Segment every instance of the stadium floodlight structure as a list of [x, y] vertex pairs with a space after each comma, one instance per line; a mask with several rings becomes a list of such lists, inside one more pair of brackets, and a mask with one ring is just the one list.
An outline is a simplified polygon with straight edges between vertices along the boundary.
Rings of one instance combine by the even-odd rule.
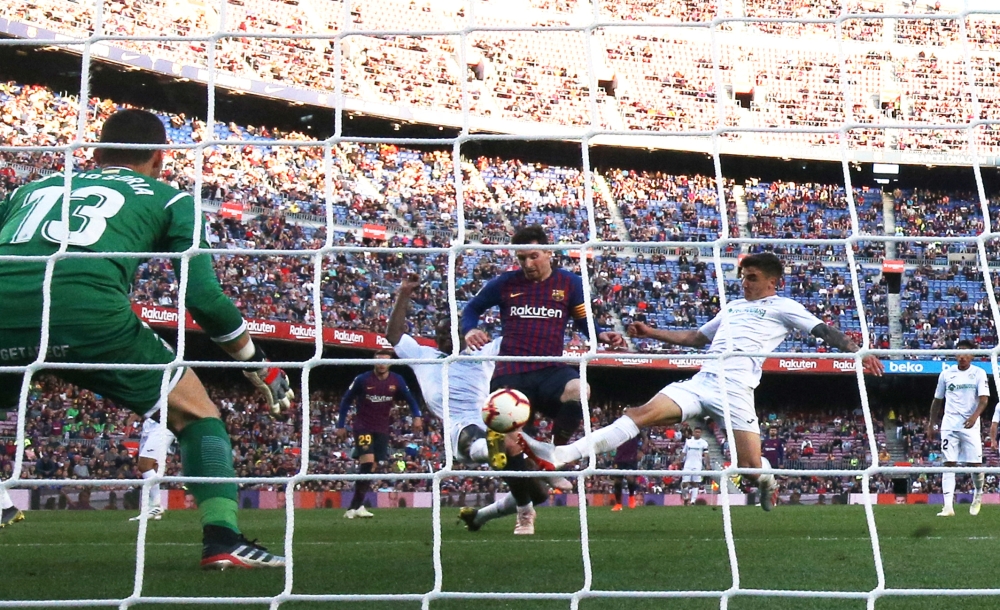
[[[578, 480], [584, 586], [572, 593], [482, 593], [445, 590], [442, 561], [441, 482], [451, 476], [494, 476], [457, 467], [448, 444], [444, 468], [432, 473], [353, 475], [324, 475], [309, 472], [311, 400], [308, 374], [320, 365], [369, 365], [370, 359], [324, 359], [320, 293], [314, 290], [315, 352], [306, 362], [274, 362], [274, 366], [301, 369], [302, 446], [298, 473], [288, 477], [238, 478], [239, 483], [276, 485], [285, 488], [285, 589], [272, 597], [214, 597], [202, 599], [143, 595], [147, 524], [144, 518], [139, 526], [133, 594], [121, 599], [0, 601], [0, 607], [128, 607], [149, 603], [267, 604], [275, 608], [292, 601], [420, 602], [425, 608], [438, 599], [564, 600], [573, 609], [590, 598], [713, 598], [723, 610], [738, 596], [849, 599], [864, 600], [870, 610], [884, 596], [937, 596], [1000, 595], [1000, 588], [906, 589], [888, 587], [870, 485], [875, 475], [913, 472], [908, 468], [877, 465], [874, 427], [861, 361], [865, 355], [906, 356], [898, 346], [883, 351], [872, 348], [854, 250], [859, 242], [937, 242], [975, 245], [990, 305], [990, 316], [1000, 327], [1000, 315], [986, 249], [987, 241], [1000, 237], [993, 229], [976, 148], [976, 129], [998, 125], [997, 121], [977, 118], [961, 124], [896, 122], [897, 129], [951, 131], [966, 135], [985, 226], [983, 233], [969, 237], [912, 237], [863, 235], [851, 186], [849, 133], [872, 125], [853, 119], [842, 48], [840, 66], [845, 120], [836, 127], [785, 126], [768, 130], [773, 134], [826, 134], [838, 138], [850, 216], [851, 233], [846, 239], [758, 239], [735, 236], [724, 212], [717, 239], [700, 245], [711, 247], [719, 297], [725, 307], [723, 253], [728, 246], [813, 244], [844, 247], [862, 333], [863, 349], [853, 356], [872, 463], [861, 472], [864, 506], [877, 583], [871, 590], [845, 591], [796, 590], [749, 589], [741, 585], [741, 560], [733, 536], [733, 511], [728, 485], [719, 488], [731, 583], [729, 588], [712, 590], [615, 591], [594, 589], [585, 485], [590, 477], [625, 474], [630, 471], [598, 469], [593, 454], [583, 470], [566, 474]], [[361, 478], [390, 480], [419, 479], [432, 481], [432, 506], [434, 586], [423, 594], [375, 595], [348, 594], [311, 595], [292, 592], [296, 567], [294, 487], [309, 481], [347, 481]], [[584, 176], [584, 198], [589, 217], [589, 239], [582, 243], [553, 245], [549, 249], [576, 250], [583, 262], [591, 252], [604, 248], [690, 248], [690, 242], [606, 242], [599, 239], [595, 219], [590, 148], [601, 136], [633, 137], [634, 132], [604, 129], [596, 122], [576, 135], [538, 123], [529, 135], [473, 133], [469, 124], [470, 97], [466, 80], [461, 78], [463, 123], [458, 137], [437, 139], [353, 137], [344, 136], [341, 81], [332, 93], [336, 111], [334, 136], [322, 141], [237, 142], [240, 146], [322, 146], [327, 179], [324, 193], [328, 227], [333, 225], [332, 148], [342, 142], [451, 146], [454, 159], [454, 185], [458, 202], [463, 202], [462, 147], [474, 142], [570, 140], [579, 142]], [[105, 47], [120, 39], [151, 42], [205, 42], [207, 62], [207, 123], [209, 135], [216, 124], [216, 92], [221, 83], [216, 58], [219, 41], [241, 37], [282, 39], [293, 35], [240, 32], [226, 26], [227, 2], [220, 1], [218, 31], [207, 37], [163, 36], [142, 37], [114, 36], [104, 29], [105, 6], [95, 3], [93, 36], [43, 42], [82, 54], [81, 105], [88, 101], [91, 64]], [[703, 28], [712, 34], [714, 91], [724, 91], [719, 64], [719, 33], [755, 22], [833, 25], [840, 40], [842, 26], [851, 19], [882, 19], [889, 28], [899, 19], [956, 20], [959, 24], [974, 107], [980, 108], [970, 63], [966, 20], [971, 14], [997, 12], [968, 6], [949, 14], [850, 14], [845, 3], [839, 16], [828, 19], [722, 16], [700, 23], [683, 23], [670, 19], [654, 24], [660, 28]], [[480, 26], [475, 20], [475, 2], [468, 3], [468, 25], [454, 30], [427, 32], [413, 30], [385, 31], [346, 30], [334, 36], [304, 35], [300, 37], [333, 42], [337, 67], [343, 59], [342, 45], [349, 36], [446, 35], [458, 37], [459, 65], [465, 65], [469, 36], [478, 32], [575, 32], [589, 40], [602, 28], [650, 27], [650, 23], [605, 22], [599, 1], [592, 4], [592, 18], [584, 25], [526, 25], [518, 27]], [[25, 374], [18, 406], [17, 453], [13, 477], [2, 484], [9, 488], [59, 485], [144, 486], [157, 482], [170, 483], [234, 481], [223, 479], [161, 476], [143, 481], [30, 480], [23, 477], [25, 426], [30, 375], [43, 370], [94, 368], [87, 365], [55, 365], [45, 360], [48, 328], [43, 329], [38, 360], [26, 367], [0, 367], [0, 372]], [[725, 125], [725, 95], [715, 96], [719, 127], [675, 133], [673, 137], [709, 140], [721, 206], [726, 202], [720, 152], [722, 140], [731, 135], [766, 130]], [[516, 250], [525, 246], [470, 244], [462, 203], [457, 206], [457, 234], [447, 247], [419, 251], [448, 255], [447, 284], [451, 295], [456, 294], [456, 264], [459, 253], [468, 249]], [[64, 154], [67, 177], [74, 169], [74, 152], [98, 146], [86, 141], [88, 112], [80, 112], [74, 141], [62, 146], [0, 147], [0, 151]], [[267, 251], [270, 255], [310, 256], [318, 287], [324, 258], [338, 252], [411, 251], [407, 248], [334, 246], [329, 230], [324, 246], [310, 251]], [[168, 372], [185, 365], [239, 368], [241, 363], [189, 361], [185, 356], [186, 296], [182, 280], [179, 300], [177, 359], [169, 365], [119, 368], [158, 368]], [[706, 476], [773, 473], [789, 476], [858, 476], [859, 470], [781, 470], [742, 469], [732, 466], [721, 472], [700, 472]], [[47, 259], [43, 324], [47, 324], [52, 270], [56, 260], [90, 255], [68, 251], [65, 235], [59, 253]], [[597, 117], [597, 59], [592, 45], [586, 44], [591, 117]], [[555, 359], [580, 365], [582, 384], [587, 382], [588, 365], [599, 356], [593, 344], [587, 353]], [[212, 139], [173, 147], [191, 149], [200, 168], [207, 148], [237, 143]], [[587, 264], [581, 264], [591, 336], [595, 336]], [[736, 354], [730, 351], [718, 357], [771, 356], [805, 358], [832, 358], [833, 354]], [[923, 468], [922, 472], [1000, 472], [998, 468]], [[406, 364], [434, 362], [443, 365], [470, 357], [454, 353], [441, 360], [400, 360]], [[458, 313], [456, 300], [451, 298], [453, 345], [458, 346]], [[991, 357], [995, 380], [1000, 373], [996, 348], [974, 352]], [[204, 178], [201, 171], [195, 173], [194, 194], [200, 206]], [[194, 247], [183, 254], [182, 279], [187, 275], [189, 258], [201, 251]], [[0, 40], [0, 45], [43, 44], [36, 41]], [[677, 356], [642, 353], [642, 359], [670, 359]], [[69, 212], [68, 189], [61, 206], [64, 222]], [[226, 254], [260, 254], [260, 250], [234, 249]], [[351, 25], [349, 1], [344, 3], [345, 23]], [[956, 355], [956, 350], [935, 350], [935, 356]], [[120, 254], [114, 256], [160, 256], [165, 253]], [[590, 417], [583, 417], [585, 434], [591, 434]], [[536, 360], [532, 358], [494, 357], [498, 360]], [[727, 424], [729, 447], [737, 446]], [[653, 477], [662, 471], [631, 471]], [[448, 396], [448, 375], [444, 374], [444, 397]], [[531, 476], [527, 473], [504, 473], [508, 476]], [[446, 405], [445, 430], [450, 424]]]

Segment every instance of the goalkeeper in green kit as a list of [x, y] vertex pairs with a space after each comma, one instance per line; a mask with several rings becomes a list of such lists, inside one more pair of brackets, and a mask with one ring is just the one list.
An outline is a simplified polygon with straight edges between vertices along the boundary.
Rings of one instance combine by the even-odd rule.
[[[0, 257], [0, 304], [0, 366], [26, 366], [37, 360], [41, 334], [45, 259], [17, 261], [16, 256], [40, 257], [54, 254], [65, 241], [69, 252], [182, 252], [194, 246], [208, 247], [203, 238], [195, 242], [195, 203], [190, 195], [159, 182], [164, 151], [101, 147], [94, 152], [98, 169], [73, 173], [67, 219], [63, 220], [65, 174], [54, 175], [17, 188], [0, 203]], [[98, 258], [82, 257], [59, 258], [52, 267], [48, 349], [44, 361], [53, 363], [130, 364], [164, 364], [175, 360], [174, 351], [132, 312], [129, 288], [141, 259], [110, 255]], [[186, 299], [188, 310], [209, 336], [232, 357], [248, 364], [243, 374], [260, 390], [274, 414], [290, 406], [293, 395], [285, 372], [269, 365], [260, 347], [253, 344], [241, 314], [222, 291], [207, 253], [189, 259]], [[181, 367], [167, 372], [167, 424], [178, 439], [184, 475], [207, 477], [235, 477], [231, 443], [220, 414], [193, 370]], [[192, 483], [187, 486], [199, 505], [203, 530], [202, 567], [208, 569], [282, 567], [285, 559], [244, 538], [237, 525], [237, 485], [233, 483]], [[52, 370], [62, 379], [98, 393], [144, 417], [159, 415], [164, 370], [108, 368]], [[167, 144], [163, 123], [150, 112], [131, 109], [117, 112], [103, 124], [101, 143]], [[23, 377], [21, 373], [0, 373], [0, 411], [16, 407]], [[0, 485], [1, 526], [23, 520], [23, 514], [13, 505], [5, 488]], [[181, 258], [173, 261], [175, 271], [180, 278]]]

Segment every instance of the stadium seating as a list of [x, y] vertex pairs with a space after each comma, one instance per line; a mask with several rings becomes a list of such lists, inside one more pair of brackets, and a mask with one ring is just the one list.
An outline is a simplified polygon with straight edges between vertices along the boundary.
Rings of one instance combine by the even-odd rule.
[[[205, 150], [202, 194], [210, 211], [232, 200], [243, 204], [248, 214], [242, 222], [210, 213], [209, 241], [213, 248], [306, 249], [321, 247], [326, 238], [321, 149], [268, 146], [273, 139], [302, 140], [307, 136], [261, 127], [219, 124], [213, 137], [262, 145], [216, 147]], [[363, 223], [381, 224], [389, 229], [388, 245], [446, 245], [458, 233], [453, 163], [449, 151], [417, 151], [395, 146], [341, 143], [333, 149], [333, 245], [360, 244]], [[536, 222], [547, 228], [557, 242], [579, 243], [587, 239], [589, 224], [580, 169], [484, 157], [461, 161], [466, 223], [471, 239], [503, 244], [514, 225]], [[718, 312], [715, 269], [667, 248], [641, 256], [604, 250], [589, 263], [599, 324], [609, 326], [637, 319], [665, 328], [690, 328], [703, 324]], [[719, 237], [721, 225], [717, 186], [712, 178], [612, 169], [595, 175], [592, 189], [597, 230], [601, 240], [706, 242]], [[950, 263], [947, 254], [974, 251], [969, 245], [901, 242], [897, 254], [920, 267], [907, 270], [903, 320], [905, 344], [917, 350], [950, 345], [962, 334], [988, 346], [996, 343], [992, 317], [976, 315], [989, 309], [986, 292], [976, 265]], [[447, 311], [445, 256], [391, 257], [346, 253], [324, 263], [321, 300], [324, 324], [341, 328], [380, 331], [384, 326], [401, 269], [427, 269], [430, 283], [414, 318], [414, 333], [431, 336], [435, 314]], [[731, 235], [771, 238], [793, 237], [844, 238], [850, 234], [851, 218], [843, 186], [751, 181], [738, 185], [729, 181], [724, 186]], [[226, 290], [249, 317], [311, 323], [312, 261], [309, 257], [219, 256], [215, 264], [223, 279]], [[765, 247], [795, 262], [781, 293], [802, 300], [811, 311], [849, 333], [861, 333], [844, 253], [841, 247], [769, 244]], [[0, 112], [10, 119], [0, 129], [15, 145], [36, 137], [52, 145], [70, 140], [75, 129], [75, 100], [38, 87], [6, 83], [0, 86]], [[893, 221], [898, 235], [976, 235], [985, 227], [975, 195], [896, 190]], [[874, 345], [887, 345], [888, 321], [877, 265], [883, 256], [880, 243], [862, 241], [856, 254], [864, 264], [858, 272]], [[509, 263], [500, 254], [469, 250], [458, 257], [459, 306]], [[176, 303], [176, 281], [169, 266], [154, 262], [142, 268], [134, 290], [138, 302], [170, 306]], [[38, 174], [62, 169], [60, 156], [0, 153], [7, 188]], [[860, 233], [877, 235], [884, 230], [881, 190], [854, 189]], [[179, 115], [161, 114], [171, 140], [182, 144], [205, 140], [205, 123]], [[194, 152], [175, 151], [165, 179], [182, 188], [194, 186]], [[781, 351], [822, 351], [814, 338], [792, 333]], [[732, 259], [723, 263], [728, 298], [740, 296]], [[736, 192], [746, 200], [747, 225], [739, 226]], [[101, 118], [117, 107], [109, 100], [93, 100]], [[663, 350], [662, 346], [641, 339], [634, 344], [639, 350]], [[560, 263], [575, 269], [579, 261], [563, 256]], [[87, 151], [78, 151], [78, 163], [88, 166]], [[733, 258], [738, 253], [730, 244], [724, 253]]]
[[[151, 36], [175, 35], [208, 36], [219, 30], [233, 34], [217, 40], [214, 65], [223, 73], [406, 107], [456, 112], [462, 109], [462, 82], [468, 94], [467, 108], [476, 117], [642, 131], [710, 130], [716, 127], [836, 127], [850, 119], [867, 125], [847, 133], [851, 148], [908, 151], [964, 151], [967, 135], [959, 130], [887, 130], [883, 125], [898, 119], [930, 124], [962, 124], [973, 118], [1000, 118], [1000, 88], [992, 76], [997, 64], [991, 55], [999, 46], [995, 15], [972, 15], [966, 22], [977, 104], [967, 97], [964, 57], [934, 50], [960, 41], [957, 19], [901, 19], [890, 25], [863, 16], [882, 12], [882, 4], [861, 0], [849, 1], [843, 9], [860, 16], [840, 23], [847, 83], [841, 83], [841, 50], [835, 19], [841, 14], [841, 5], [813, 0], [747, 0], [741, 9], [704, 0], [602, 0], [602, 19], [629, 21], [645, 19], [697, 25], [718, 17], [773, 17], [831, 19], [830, 23], [731, 22], [718, 25], [717, 72], [708, 28], [676, 28], [667, 34], [634, 28], [606, 27], [594, 31], [589, 41], [583, 34], [543, 30], [548, 25], [585, 25], [593, 16], [586, 4], [548, 0], [519, 1], [516, 22], [502, 2], [477, 0], [475, 26], [501, 28], [536, 24], [541, 31], [471, 32], [463, 50], [458, 35], [380, 35], [378, 31], [454, 31], [471, 24], [462, 4], [381, 0], [346, 6], [340, 1], [292, 3], [270, 0], [230, 0], [224, 24], [216, 6], [199, 2], [115, 1], [104, 3], [103, 24], [108, 34]], [[71, 0], [33, 0], [0, 7], [0, 16], [80, 37], [91, 34], [95, 20], [91, 6]], [[183, 65], [207, 67], [206, 41], [114, 41], [117, 46]], [[755, 144], [839, 147], [838, 134], [742, 134], [727, 134], [726, 138]], [[1000, 150], [1000, 130], [990, 125], [976, 130], [980, 153], [995, 154]], [[944, 13], [950, 8], [914, 1], [903, 8], [909, 13]], [[333, 39], [302, 39], [296, 34], [345, 35], [341, 40], [339, 74]], [[598, 86], [591, 100], [589, 67], [614, 88]], [[716, 104], [717, 76], [726, 90], [723, 105]], [[734, 92], [752, 95], [749, 107], [738, 104]], [[883, 43], [892, 40], [890, 49], [876, 51], [863, 43]], [[260, 38], [243, 34], [270, 33], [288, 38]], [[806, 38], [811, 43], [800, 47], [785, 43]], [[753, 36], [752, 52], [744, 43]]]

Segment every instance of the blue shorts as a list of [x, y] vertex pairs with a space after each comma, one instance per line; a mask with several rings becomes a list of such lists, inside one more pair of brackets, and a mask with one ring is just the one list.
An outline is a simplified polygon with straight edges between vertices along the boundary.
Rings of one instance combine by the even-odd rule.
[[[516, 373], [494, 377], [491, 382], [491, 392], [503, 388], [515, 389], [525, 394], [532, 407], [532, 415], [539, 413], [553, 419], [559, 412], [562, 405], [560, 399], [568, 383], [574, 379], [580, 379], [579, 371], [576, 367], [566, 366], [549, 367], [521, 373]], [[579, 417], [582, 419], [582, 409]]]

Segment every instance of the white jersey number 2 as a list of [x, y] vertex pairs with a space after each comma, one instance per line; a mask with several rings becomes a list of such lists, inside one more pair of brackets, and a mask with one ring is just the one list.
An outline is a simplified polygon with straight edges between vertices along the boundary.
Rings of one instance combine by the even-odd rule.
[[80, 246], [89, 246], [95, 244], [103, 235], [107, 227], [107, 220], [117, 214], [125, 204], [124, 195], [112, 189], [102, 186], [87, 186], [73, 190], [70, 195], [69, 212], [70, 223], [77, 219], [82, 222], [76, 230], [69, 230], [68, 223], [58, 220], [45, 221], [51, 210], [63, 202], [64, 186], [51, 186], [34, 191], [23, 204], [32, 208], [19, 227], [11, 243], [22, 243], [30, 241], [41, 227], [42, 236], [49, 241], [58, 244], [65, 239], [69, 245]]

